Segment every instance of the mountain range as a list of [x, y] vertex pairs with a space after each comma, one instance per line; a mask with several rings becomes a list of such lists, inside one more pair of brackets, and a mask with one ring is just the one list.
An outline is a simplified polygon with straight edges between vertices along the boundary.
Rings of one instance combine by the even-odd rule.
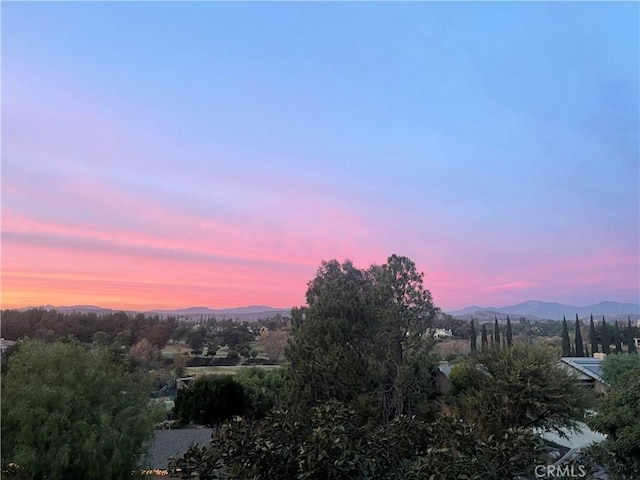
[[[242, 321], [254, 321], [261, 318], [272, 317], [278, 314], [282, 316], [291, 316], [291, 308], [276, 308], [263, 305], [252, 305], [248, 306], [223, 309], [213, 309], [203, 306], [178, 309], [166, 309], [148, 310], [143, 312], [136, 310], [125, 310], [129, 313], [143, 313], [149, 315], [173, 316], [180, 317], [194, 318], [213, 316], [219, 319], [227, 318], [238, 319]], [[119, 310], [104, 308], [92, 305], [56, 306], [48, 305], [38, 307], [27, 307], [19, 310], [27, 310], [33, 308], [42, 308], [48, 310], [54, 309], [57, 311], [65, 313], [92, 313], [101, 314], [115, 312]]]
[[551, 302], [544, 302], [535, 300], [531, 300], [512, 305], [500, 307], [485, 307], [473, 306], [465, 308], [461, 310], [446, 312], [454, 317], [465, 317], [470, 316], [481, 317], [487, 314], [498, 314], [521, 315], [527, 317], [535, 317], [543, 319], [555, 319], [559, 320], [563, 317], [572, 318], [577, 314], [580, 318], [592, 315], [597, 316], [640, 316], [640, 304], [632, 303], [622, 303], [610, 301], [606, 301], [595, 304], [584, 306], [579, 306], [569, 305]]
[[[625, 317], [630, 316], [635, 320], [640, 317], [640, 304], [632, 303], [622, 303], [611, 301], [604, 301], [597, 304], [582, 306], [567, 305], [559, 303], [532, 300], [501, 307], [488, 307], [472, 306], [459, 310], [445, 312], [452, 316], [466, 319], [475, 318], [482, 319], [502, 315], [518, 315], [530, 319], [550, 319], [559, 320], [563, 317], [574, 318], [576, 314], [582, 318], [590, 315], [599, 316]], [[251, 305], [247, 306], [223, 309], [213, 309], [203, 306], [178, 309], [163, 309], [144, 311], [145, 314], [172, 315], [182, 317], [216, 316], [218, 318], [230, 318], [250, 321], [277, 315], [290, 316], [291, 308], [276, 308], [264, 305]], [[92, 305], [63, 306], [55, 307], [48, 305], [40, 308], [53, 309], [61, 312], [94, 313], [106, 313], [116, 311]]]

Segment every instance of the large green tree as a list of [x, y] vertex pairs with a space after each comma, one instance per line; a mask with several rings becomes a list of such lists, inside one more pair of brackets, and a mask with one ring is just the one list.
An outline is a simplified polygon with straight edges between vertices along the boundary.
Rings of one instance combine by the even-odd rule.
[[372, 304], [373, 284], [368, 273], [355, 267], [350, 260], [341, 264], [335, 260], [323, 262], [316, 275], [308, 284], [306, 295], [307, 306], [292, 309], [292, 336], [284, 353], [289, 363], [287, 370], [287, 381], [284, 399], [293, 409], [301, 405], [315, 406], [332, 398], [350, 404], [362, 404], [363, 408], [374, 401], [369, 398], [375, 391], [380, 378], [371, 360], [376, 342], [376, 305]]
[[424, 275], [417, 270], [415, 263], [408, 258], [393, 254], [389, 257], [386, 263], [380, 266], [374, 265], [369, 270], [373, 278], [375, 301], [380, 311], [376, 312], [378, 332], [378, 353], [384, 373], [384, 380], [382, 384], [383, 414], [385, 419], [389, 420], [404, 414], [417, 413], [426, 393], [430, 391], [431, 380], [430, 375], [431, 363], [429, 357], [430, 350], [433, 345], [432, 335], [427, 335], [434, 322], [437, 313], [430, 292], [424, 288], [423, 281]]
[[578, 316], [576, 313], [575, 334], [575, 355], [578, 357], [584, 357], [585, 355], [582, 338], [580, 321]]
[[601, 330], [602, 352], [606, 354], [610, 354], [610, 347], [611, 337], [604, 315], [602, 319]]
[[562, 356], [567, 357], [571, 356], [571, 345], [566, 318], [563, 316], [561, 337], [562, 341]]
[[513, 344], [513, 338], [511, 322], [510, 323], [510, 318], [507, 314], [506, 338], [506, 346], [510, 348]]
[[29, 340], [21, 343], [17, 352], [9, 359], [6, 373], [2, 379], [2, 467], [15, 463], [24, 478], [34, 479], [87, 480], [112, 480], [130, 478], [148, 441], [152, 436], [156, 413], [149, 403], [150, 383], [145, 375], [129, 371], [115, 362], [110, 353], [102, 348], [87, 349], [79, 343], [44, 343], [40, 341]]
[[385, 422], [401, 414], [421, 411], [431, 387], [430, 374], [431, 361], [429, 353], [434, 341], [429, 333], [437, 311], [433, 304], [430, 293], [423, 287], [423, 275], [417, 271], [414, 263], [409, 258], [392, 255], [384, 265], [374, 265], [366, 270], [357, 269], [350, 260], [341, 264], [335, 260], [323, 262], [314, 279], [309, 282], [306, 296], [307, 306], [293, 310], [293, 335], [285, 353], [288, 362], [288, 387], [297, 405], [304, 398], [307, 405], [319, 405], [330, 398], [360, 407], [356, 410]]
[[499, 326], [497, 318], [497, 316], [495, 316], [494, 327], [494, 345], [496, 348], [500, 348], [500, 335]]
[[471, 318], [470, 327], [470, 348], [472, 352], [478, 351], [477, 350], [477, 335], [474, 324], [473, 318]]
[[636, 348], [633, 335], [633, 329], [631, 323], [630, 317], [628, 317], [627, 336], [627, 341], [628, 353], [636, 353]]
[[618, 321], [616, 319], [614, 326], [614, 337], [615, 353], [618, 354], [622, 353], [622, 344], [621, 335], [620, 333]]
[[481, 329], [481, 345], [482, 351], [485, 351], [488, 347], [488, 336], [486, 326], [487, 325], [483, 323]]
[[598, 353], [598, 345], [595, 327], [593, 317], [591, 314], [590, 319], [590, 333], [591, 353], [592, 357], [594, 353]]

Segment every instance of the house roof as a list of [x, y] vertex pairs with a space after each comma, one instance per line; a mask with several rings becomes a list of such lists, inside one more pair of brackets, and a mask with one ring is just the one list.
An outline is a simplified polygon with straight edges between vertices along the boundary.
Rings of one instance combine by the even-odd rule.
[[443, 373], [446, 377], [449, 377], [454, 366], [448, 363], [442, 363], [437, 366], [439, 371]]
[[584, 380], [593, 379], [602, 383], [606, 383], [602, 378], [602, 359], [590, 357], [562, 357], [561, 360], [565, 364], [577, 370], [585, 376]]

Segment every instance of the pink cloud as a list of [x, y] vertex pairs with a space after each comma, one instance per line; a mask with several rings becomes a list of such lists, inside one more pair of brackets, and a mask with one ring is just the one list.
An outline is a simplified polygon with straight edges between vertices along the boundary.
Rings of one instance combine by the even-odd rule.
[[525, 289], [531, 287], [531, 284], [527, 282], [517, 281], [516, 282], [512, 282], [495, 285], [484, 287], [484, 290], [493, 291], [518, 290]]

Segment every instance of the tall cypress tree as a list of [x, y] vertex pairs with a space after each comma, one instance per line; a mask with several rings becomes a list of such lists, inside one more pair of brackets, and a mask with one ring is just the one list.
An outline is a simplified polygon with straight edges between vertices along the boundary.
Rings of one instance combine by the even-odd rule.
[[575, 355], [578, 357], [585, 357], [583, 346], [580, 324], [578, 314], [576, 314], [575, 335]]
[[590, 335], [591, 351], [591, 355], [592, 355], [598, 352], [598, 344], [596, 334], [595, 327], [593, 319], [593, 315], [591, 315], [590, 318]]
[[488, 341], [486, 325], [482, 323], [481, 334], [481, 345], [482, 351], [485, 351], [488, 347]]
[[477, 350], [476, 338], [477, 336], [474, 324], [473, 317], [471, 318], [470, 333], [471, 339], [470, 343], [471, 351], [474, 352]]
[[601, 336], [602, 342], [602, 352], [606, 354], [610, 354], [610, 337], [608, 328], [605, 319], [604, 314], [602, 320], [602, 326], [601, 324], [602, 330]]
[[633, 331], [631, 323], [630, 317], [628, 317], [628, 321], [627, 338], [628, 353], [636, 353], [637, 350], [635, 344], [633, 337]]
[[571, 346], [566, 319], [567, 318], [563, 317], [561, 339], [562, 337], [562, 356], [567, 357], [571, 356]]
[[507, 314], [506, 338], [506, 346], [510, 348], [513, 344], [512, 328], [509, 316]]
[[500, 336], [499, 327], [498, 323], [497, 316], [495, 316], [494, 331], [494, 344], [496, 348], [500, 348], [501, 344], [500, 343]]
[[622, 353], [622, 346], [621, 337], [619, 329], [618, 321], [616, 319], [614, 326], [614, 337], [615, 353], [618, 354]]

